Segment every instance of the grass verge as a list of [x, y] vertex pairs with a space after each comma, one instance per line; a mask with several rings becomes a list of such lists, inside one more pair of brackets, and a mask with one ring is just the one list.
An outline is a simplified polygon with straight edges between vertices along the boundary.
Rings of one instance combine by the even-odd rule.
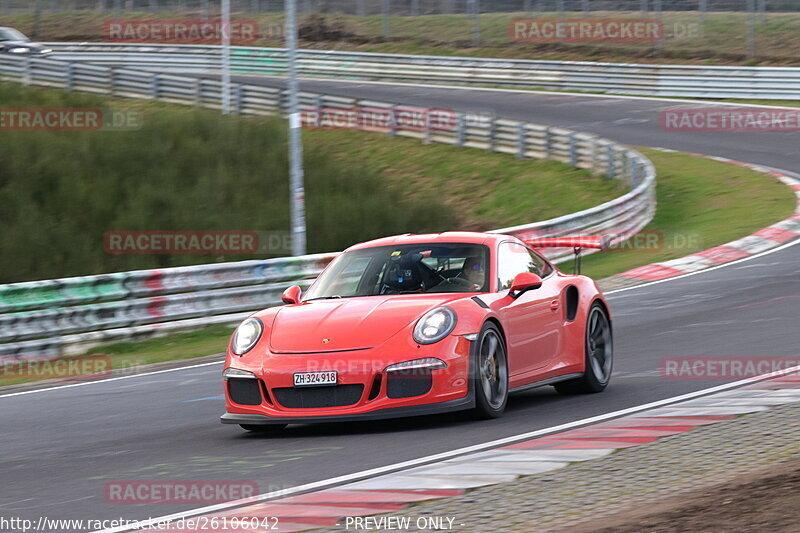
[[707, 158], [643, 148], [643, 153], [654, 162], [658, 173], [657, 192], [658, 209], [655, 217], [645, 230], [656, 237], [654, 245], [645, 242], [639, 247], [630, 250], [625, 247], [605, 253], [600, 253], [584, 258], [583, 273], [598, 279], [644, 265], [681, 257], [741, 238], [790, 216], [795, 208], [795, 198], [790, 189], [770, 176], [736, 165], [718, 162]]

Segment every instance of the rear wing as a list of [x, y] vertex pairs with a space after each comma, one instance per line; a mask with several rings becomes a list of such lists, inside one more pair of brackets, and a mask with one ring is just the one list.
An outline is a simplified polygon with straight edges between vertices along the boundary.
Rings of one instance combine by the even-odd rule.
[[581, 271], [581, 253], [584, 248], [595, 249], [602, 251], [608, 249], [612, 242], [612, 236], [608, 235], [590, 236], [566, 237], [546, 238], [533, 239], [524, 241], [526, 245], [536, 249], [543, 248], [573, 248], [575, 256], [574, 273], [579, 275]]

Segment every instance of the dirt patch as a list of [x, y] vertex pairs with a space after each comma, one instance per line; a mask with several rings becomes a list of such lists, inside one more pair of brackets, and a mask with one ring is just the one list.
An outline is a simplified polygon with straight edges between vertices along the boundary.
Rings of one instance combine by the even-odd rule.
[[724, 485], [705, 489], [666, 500], [658, 504], [630, 510], [568, 529], [563, 533], [683, 533], [687, 532], [744, 533], [800, 533], [800, 459], [777, 465], [765, 471], [755, 472]]

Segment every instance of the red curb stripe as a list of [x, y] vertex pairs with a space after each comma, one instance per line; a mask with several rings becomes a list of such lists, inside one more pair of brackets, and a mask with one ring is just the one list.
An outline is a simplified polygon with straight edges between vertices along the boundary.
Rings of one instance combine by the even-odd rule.
[[455, 496], [463, 494], [466, 491], [459, 489], [429, 489], [411, 490], [378, 489], [371, 492], [406, 494], [422, 494], [442, 497], [449, 496]]
[[736, 248], [724, 245], [713, 248], [693, 254], [691, 256], [698, 256], [712, 261], [716, 263], [727, 263], [751, 255], [749, 252]]
[[[657, 433], [662, 434], [662, 436], [666, 436], [689, 431], [692, 430], [699, 426], [691, 425], [685, 425], [681, 426], [677, 425], [643, 425], [636, 428], [646, 433], [655, 435]], [[628, 428], [619, 428], [623, 430]]]
[[627, 277], [651, 281], [655, 281], [672, 277], [684, 274], [685, 272], [672, 268], [656, 264], [652, 264], [636, 268], [619, 274], [619, 276]]
[[797, 233], [790, 231], [783, 230], [779, 228], [769, 227], [756, 232], [754, 235], [762, 237], [781, 243], [787, 242], [797, 237]]
[[278, 500], [279, 502], [288, 504], [307, 503], [341, 504], [346, 503], [362, 505], [380, 503], [398, 503], [405, 504], [413, 502], [432, 500], [447, 496], [461, 495], [461, 491], [447, 491], [447, 494], [426, 494], [406, 492], [374, 491], [344, 490], [340, 491], [326, 491], [315, 493], [310, 493]]
[[614, 437], [614, 439], [621, 437], [630, 438], [653, 437], [659, 437], [673, 434], [676, 432], [662, 429], [652, 430], [645, 429], [641, 428], [600, 428], [594, 429], [576, 430], [567, 434], [560, 434], [559, 437], [572, 439], [575, 438], [585, 438], [590, 437], [594, 438], [607, 437]]
[[[690, 421], [694, 420], [699, 422], [701, 421], [705, 421], [710, 424], [722, 421], [731, 420], [738, 417], [735, 415], [683, 415], [681, 416], [671, 416], [663, 417], [665, 419], [673, 420]], [[660, 417], [653, 417], [657, 419], [662, 418]], [[665, 408], [670, 408], [670, 406], [666, 406]], [[675, 406], [679, 408], [679, 404]]]
[[611, 449], [632, 447], [638, 445], [638, 443], [624, 442], [617, 441], [617, 442], [585, 440], [536, 439], [532, 441], [524, 442], [499, 448], [499, 450], [516, 449]]

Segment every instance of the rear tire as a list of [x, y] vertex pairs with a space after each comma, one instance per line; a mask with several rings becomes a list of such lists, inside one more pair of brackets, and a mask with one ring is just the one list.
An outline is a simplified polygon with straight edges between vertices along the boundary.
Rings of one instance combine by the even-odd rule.
[[474, 413], [477, 418], [484, 419], [499, 418], [503, 413], [507, 404], [508, 394], [508, 367], [504, 339], [498, 328], [492, 322], [487, 322], [483, 327], [479, 335], [473, 371], [472, 385], [475, 392], [476, 402]]
[[258, 425], [240, 424], [241, 428], [249, 432], [256, 434], [262, 434], [266, 435], [273, 434], [277, 434], [287, 427], [288, 424], [268, 424]]
[[613, 364], [613, 338], [610, 320], [603, 306], [598, 302], [594, 302], [590, 308], [587, 319], [585, 338], [585, 370], [582, 377], [553, 385], [557, 392], [561, 394], [584, 394], [601, 392], [606, 388], [610, 380]]

